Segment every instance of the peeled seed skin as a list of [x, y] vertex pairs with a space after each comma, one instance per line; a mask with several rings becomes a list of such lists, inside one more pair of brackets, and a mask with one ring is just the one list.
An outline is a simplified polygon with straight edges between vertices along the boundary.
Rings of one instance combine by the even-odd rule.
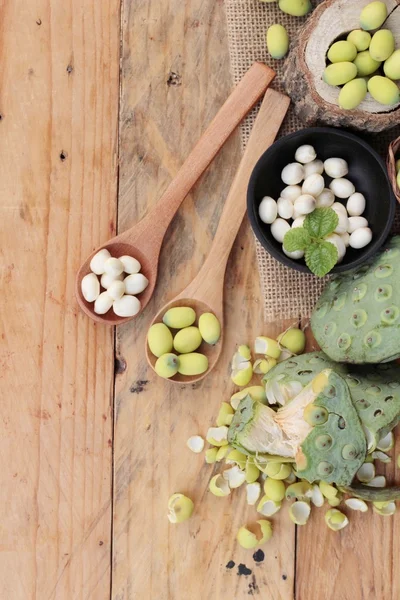
[[352, 62], [344, 61], [331, 64], [325, 68], [323, 78], [325, 82], [329, 85], [334, 86], [342, 85], [353, 79], [357, 76], [357, 66]]
[[287, 54], [289, 47], [289, 38], [286, 28], [279, 24], [273, 24], [268, 29], [266, 38], [267, 44], [267, 48], [272, 58], [277, 59], [281, 59]]
[[179, 357], [179, 367], [178, 371], [181, 375], [192, 376], [198, 375], [202, 374], [206, 372], [208, 368], [208, 358], [204, 355], [200, 353], [196, 353], [192, 353], [184, 354]]
[[382, 104], [391, 106], [397, 104], [400, 100], [400, 93], [398, 88], [395, 82], [386, 77], [378, 76], [373, 76], [368, 82], [368, 90], [374, 99], [378, 102]]
[[163, 319], [164, 324], [171, 328], [176, 329], [180, 329], [191, 326], [195, 322], [196, 318], [196, 314], [194, 310], [190, 307], [173, 307], [164, 314]]

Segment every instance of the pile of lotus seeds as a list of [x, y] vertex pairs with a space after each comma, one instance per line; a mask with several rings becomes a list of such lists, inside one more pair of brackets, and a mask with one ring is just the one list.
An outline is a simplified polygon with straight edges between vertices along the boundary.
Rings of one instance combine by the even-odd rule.
[[[147, 340], [148, 346], [151, 352], [157, 359], [154, 368], [156, 373], [161, 377], [168, 379], [172, 378], [177, 374], [188, 376], [200, 375], [208, 371], [208, 357], [197, 351], [203, 342], [210, 345], [214, 345], [218, 342], [221, 332], [221, 326], [216, 316], [212, 313], [204, 313], [199, 317], [197, 326], [194, 325], [197, 318], [196, 312], [190, 307], [175, 307], [170, 309], [163, 315], [163, 322], [153, 324], [148, 331]], [[171, 329], [177, 331], [173, 336]]]
[[[282, 182], [287, 185], [280, 193], [278, 201], [268, 196], [264, 197], [259, 206], [259, 217], [263, 223], [271, 225], [271, 234], [278, 242], [283, 243], [285, 234], [291, 229], [303, 226], [306, 215], [311, 213], [317, 208], [330, 207], [337, 213], [339, 221], [334, 233], [324, 238], [336, 247], [338, 252], [338, 263], [343, 260], [348, 246], [356, 249], [360, 249], [368, 245], [372, 239], [372, 232], [366, 218], [361, 215], [365, 212], [366, 202], [364, 195], [356, 191], [354, 184], [345, 177], [349, 171], [347, 162], [341, 158], [329, 158], [323, 162], [317, 158], [316, 150], [310, 145], [302, 145], [296, 151], [294, 158], [296, 162], [291, 163], [285, 166], [281, 174]], [[295, 260], [303, 259], [304, 251], [287, 252], [282, 245], [283, 252], [289, 257]], [[329, 187], [325, 187], [324, 173], [331, 179]], [[346, 200], [346, 205], [342, 204], [339, 200]]]
[[[388, 29], [380, 29], [388, 15], [387, 7], [384, 2], [374, 1], [363, 8], [360, 18], [361, 29], [351, 31], [345, 40], [335, 42], [329, 49], [327, 56], [330, 63], [326, 68], [324, 74], [324, 81], [331, 86], [343, 86], [340, 91], [338, 101], [340, 108], [348, 110], [355, 109], [365, 98], [368, 92], [379, 104], [391, 106], [397, 104], [400, 100], [400, 93], [398, 85], [400, 78], [400, 49], [395, 50], [395, 40], [392, 32]], [[375, 31], [371, 37], [370, 31]]]
[[[327, 526], [333, 531], [340, 531], [349, 524], [349, 516], [338, 507], [352, 511], [367, 512], [369, 508], [367, 502], [354, 497], [346, 497], [335, 485], [321, 481], [313, 484], [298, 478], [294, 463], [284, 462], [277, 457], [248, 456], [230, 446], [228, 440], [228, 429], [241, 400], [249, 395], [254, 400], [264, 403], [268, 402], [265, 385], [261, 382], [233, 394], [229, 402], [222, 402], [214, 427], [209, 428], [205, 440], [211, 445], [205, 452], [205, 462], [210, 465], [225, 464], [227, 468], [211, 477], [208, 490], [217, 497], [227, 497], [237, 488], [244, 487], [248, 505], [253, 506], [261, 517], [271, 517], [280, 511], [285, 499], [290, 502], [289, 517], [295, 525], [304, 526], [308, 521], [313, 507], [328, 505], [324, 518]], [[251, 352], [249, 346], [240, 346], [232, 360], [232, 380], [240, 385], [247, 386], [253, 373], [264, 374], [278, 363], [304, 352], [305, 338], [304, 332], [296, 328], [290, 328], [275, 339], [263, 336], [256, 338], [253, 352], [264, 357], [251, 364]], [[376, 475], [374, 460], [387, 463], [392, 460], [387, 454], [394, 446], [394, 436], [392, 431], [378, 442], [370, 462], [365, 462], [356, 475], [358, 481], [375, 488], [386, 486], [385, 476]], [[273, 524], [269, 519], [261, 518], [252, 523], [241, 526], [236, 535], [238, 543], [245, 549], [253, 549], [269, 541], [273, 534]], [[168, 518], [171, 523], [180, 523], [190, 518], [195, 508], [193, 501], [182, 493], [174, 493], [168, 501]], [[372, 502], [373, 511], [382, 516], [392, 516], [396, 511], [395, 501]], [[206, 443], [201, 435], [194, 435], [187, 440], [187, 446], [194, 453], [202, 453]], [[242, 378], [238, 380], [238, 362], [243, 358], [248, 364], [239, 369]]]
[[[118, 317], [132, 317], [139, 313], [141, 306], [140, 300], [136, 296], [147, 288], [149, 281], [140, 271], [141, 265], [138, 260], [130, 256], [112, 257], [108, 249], [102, 249], [93, 256], [90, 263], [91, 272], [83, 277], [81, 284], [82, 294], [86, 301], [94, 304], [94, 313], [101, 315], [106, 314], [111, 308]], [[101, 293], [101, 287], [105, 290]]]

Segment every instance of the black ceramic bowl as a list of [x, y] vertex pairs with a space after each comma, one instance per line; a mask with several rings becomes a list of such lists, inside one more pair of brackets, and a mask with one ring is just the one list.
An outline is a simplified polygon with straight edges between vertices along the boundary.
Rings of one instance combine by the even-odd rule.
[[[342, 262], [334, 268], [332, 272], [339, 273], [357, 267], [374, 254], [383, 244], [390, 232], [394, 219], [396, 204], [384, 162], [376, 152], [365, 142], [355, 135], [341, 129], [316, 127], [301, 130], [278, 140], [261, 156], [252, 173], [249, 183], [247, 197], [247, 210], [251, 225], [262, 246], [273, 256], [283, 264], [299, 271], [310, 272], [303, 260], [293, 260], [283, 253], [282, 244], [275, 240], [270, 231], [270, 225], [264, 223], [260, 220], [258, 212], [259, 204], [264, 196], [270, 196], [277, 200], [282, 189], [287, 186], [281, 181], [281, 171], [289, 163], [294, 162], [295, 149], [304, 144], [310, 144], [315, 148], [318, 158], [323, 161], [332, 157], [344, 158], [349, 166], [349, 172], [346, 177], [354, 183], [357, 192], [364, 193], [366, 200], [366, 209], [363, 215], [368, 221], [373, 234], [373, 239], [365, 248], [357, 250], [349, 247]], [[328, 188], [331, 179], [323, 174]], [[337, 200], [343, 203], [347, 201]]]

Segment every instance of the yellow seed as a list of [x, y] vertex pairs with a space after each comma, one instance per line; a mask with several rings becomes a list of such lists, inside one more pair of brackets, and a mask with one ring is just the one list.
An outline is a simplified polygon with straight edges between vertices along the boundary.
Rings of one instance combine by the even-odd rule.
[[156, 362], [154, 367], [155, 371], [160, 377], [168, 379], [174, 376], [178, 371], [180, 363], [180, 359], [176, 355], [172, 353], [167, 353], [158, 358]]
[[268, 51], [273, 59], [280, 59], [284, 57], [287, 53], [289, 48], [289, 37], [285, 27], [279, 24], [274, 24], [269, 27], [266, 38]]
[[297, 17], [301, 17], [306, 15], [312, 10], [312, 6], [310, 0], [279, 0], [279, 6], [280, 10], [285, 13]]
[[357, 49], [355, 45], [351, 42], [342, 40], [334, 43], [330, 48], [327, 56], [329, 60], [333, 63], [348, 61], [353, 61], [356, 57], [357, 53]]
[[339, 98], [338, 100], [340, 108], [347, 110], [351, 110], [354, 109], [364, 100], [367, 93], [367, 84], [365, 80], [361, 78], [357, 78], [344, 85], [339, 94]]
[[385, 77], [378, 76], [374, 76], [369, 80], [368, 85], [368, 90], [373, 98], [378, 102], [384, 105], [393, 105], [398, 103], [400, 99], [399, 89], [395, 83], [391, 80]]
[[253, 368], [250, 362], [245, 367], [239, 370], [235, 370], [231, 376], [232, 381], [238, 386], [241, 387], [247, 386], [251, 380], [253, 375]]
[[190, 376], [198, 375], [202, 374], [207, 371], [208, 367], [208, 359], [205, 355], [198, 353], [191, 353], [187, 354], [184, 354], [179, 357], [179, 367], [178, 372], [183, 375]]
[[363, 29], [368, 31], [380, 28], [383, 24], [387, 17], [387, 8], [385, 3], [380, 1], [374, 1], [365, 6], [361, 13], [360, 18], [360, 24]]
[[254, 362], [253, 367], [253, 372], [257, 374], [262, 374], [264, 375], [272, 369], [277, 363], [276, 359], [266, 356], [266, 358], [264, 359], [258, 359]]
[[254, 463], [253, 458], [249, 457], [246, 464], [245, 470], [246, 478], [246, 482], [249, 483], [254, 483], [258, 479], [260, 474], [260, 470], [258, 468]]
[[368, 49], [371, 41], [371, 35], [366, 31], [358, 29], [353, 31], [348, 34], [347, 40], [353, 43], [358, 51], [360, 52]]
[[192, 308], [188, 307], [175, 307], [168, 310], [165, 314], [163, 318], [163, 322], [169, 327], [175, 329], [180, 329], [191, 326], [195, 321], [196, 317], [196, 313]]
[[306, 340], [304, 332], [298, 328], [290, 328], [278, 336], [277, 340], [279, 344], [288, 350], [292, 353], [297, 355], [302, 353], [304, 351], [305, 347]]
[[357, 68], [355, 64], [351, 62], [340, 62], [329, 65], [325, 69], [323, 78], [326, 83], [332, 86], [342, 85], [355, 78], [357, 74]]
[[202, 339], [200, 333], [199, 328], [192, 326], [181, 329], [176, 335], [173, 342], [174, 348], [177, 352], [181, 354], [185, 354], [193, 352], [201, 345]]
[[218, 448], [214, 447], [207, 450], [206, 449], [205, 456], [205, 460], [207, 464], [211, 464], [215, 463], [217, 459], [216, 459], [218, 451]]
[[219, 321], [216, 316], [212, 313], [205, 313], [200, 316], [198, 326], [202, 337], [205, 342], [211, 345], [215, 344], [219, 341], [221, 332], [221, 326]]
[[216, 422], [217, 426], [220, 426], [227, 425], [227, 417], [234, 414], [234, 411], [231, 405], [225, 402], [224, 401], [221, 405]]
[[372, 58], [377, 61], [384, 61], [388, 59], [393, 53], [395, 49], [395, 42], [393, 34], [390, 30], [383, 29], [376, 32], [373, 36], [370, 44], [369, 51]]
[[365, 77], [372, 74], [379, 68], [381, 63], [375, 60], [371, 57], [370, 52], [367, 50], [362, 52], [359, 52], [354, 62], [357, 69], [357, 73], [358, 77]]
[[173, 348], [173, 338], [172, 334], [168, 328], [164, 323], [156, 323], [149, 328], [147, 339], [151, 353], [157, 357], [158, 357], [171, 352]]
[[194, 506], [193, 502], [191, 499], [180, 493], [175, 493], [169, 498], [168, 505], [168, 518], [171, 523], [180, 523], [185, 521], [190, 518], [193, 512]]
[[384, 66], [384, 72], [386, 76], [393, 80], [397, 80], [400, 79], [400, 49], [394, 51], [392, 55], [385, 61]]
[[282, 480], [277, 480], [270, 478], [266, 478], [264, 485], [264, 492], [267, 497], [275, 502], [280, 502], [284, 499], [285, 495], [285, 485]]

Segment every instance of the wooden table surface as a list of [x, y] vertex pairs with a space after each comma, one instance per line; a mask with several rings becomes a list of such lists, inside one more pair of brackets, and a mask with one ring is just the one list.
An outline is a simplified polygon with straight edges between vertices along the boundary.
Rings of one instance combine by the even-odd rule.
[[[0, 600], [239, 600], [252, 596], [273, 600], [399, 600], [399, 519], [352, 514], [351, 526], [340, 535], [329, 531], [323, 523], [323, 510], [315, 511], [307, 528], [295, 528], [288, 519], [286, 507], [274, 521], [274, 538], [264, 549], [266, 559], [258, 563], [234, 542], [238, 526], [255, 517], [241, 493], [219, 500], [206, 492], [213, 470], [184, 446], [189, 435], [206, 432], [220, 404], [233, 390], [229, 375], [229, 361], [236, 344], [250, 341], [259, 333], [275, 335], [286, 323], [264, 324], [253, 236], [246, 220], [231, 253], [225, 285], [226, 333], [223, 354], [216, 370], [200, 384], [178, 388], [156, 378], [144, 358], [144, 338], [152, 313], [191, 280], [207, 254], [227, 192], [240, 159], [239, 134], [233, 136], [180, 209], [167, 234], [162, 253], [159, 282], [154, 298], [141, 317], [115, 331], [95, 324], [78, 311], [74, 295], [74, 275], [84, 257], [100, 243], [138, 220], [159, 196], [232, 88], [223, 0], [121, 0], [72, 0], [66, 2], [3, 0], [1, 16], [0, 175], [2, 319], [0, 356], [1, 372], [0, 486], [3, 514], [0, 527]], [[197, 503], [193, 519], [179, 526], [171, 526], [166, 519], [167, 498], [174, 490], [188, 493]]]

